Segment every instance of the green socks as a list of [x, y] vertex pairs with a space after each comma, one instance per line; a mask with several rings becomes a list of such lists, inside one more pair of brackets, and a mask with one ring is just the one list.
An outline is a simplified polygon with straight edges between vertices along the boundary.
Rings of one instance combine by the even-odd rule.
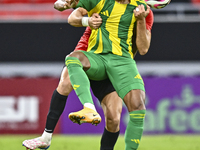
[[74, 57], [66, 57], [65, 62], [66, 66], [67, 66], [70, 79], [72, 85], [76, 93], [76, 94], [80, 100], [83, 105], [86, 103], [90, 103], [93, 104], [93, 100], [90, 91], [90, 83], [88, 78], [85, 72], [81, 63], [78, 58]]
[[143, 132], [144, 119], [146, 110], [139, 110], [130, 112], [129, 111], [130, 119], [127, 126], [125, 134], [125, 143], [126, 145], [125, 150], [137, 150], [138, 146], [139, 146], [140, 142]]

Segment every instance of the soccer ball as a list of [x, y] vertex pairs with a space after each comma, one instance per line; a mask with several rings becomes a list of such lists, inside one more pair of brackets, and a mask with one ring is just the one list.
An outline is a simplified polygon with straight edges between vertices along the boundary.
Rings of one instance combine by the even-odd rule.
[[159, 9], [163, 8], [169, 4], [171, 0], [145, 0], [145, 1], [147, 4], [148, 5], [152, 8], [155, 9]]

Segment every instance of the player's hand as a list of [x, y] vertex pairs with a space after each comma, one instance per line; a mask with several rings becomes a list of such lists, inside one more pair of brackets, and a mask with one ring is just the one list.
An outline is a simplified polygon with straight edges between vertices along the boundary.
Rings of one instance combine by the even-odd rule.
[[102, 19], [98, 13], [93, 13], [91, 17], [90, 17], [88, 22], [90, 27], [94, 29], [98, 29], [101, 25], [102, 23]]
[[70, 8], [75, 8], [79, 1], [80, 0], [64, 0], [66, 1], [65, 6], [65, 8], [69, 9]]
[[76, 4], [76, 1], [74, 0], [57, 0], [54, 4], [54, 8], [60, 11], [63, 11], [67, 9], [74, 8]]
[[136, 20], [141, 20], [145, 19], [145, 17], [149, 14], [150, 10], [150, 8], [147, 4], [147, 10], [145, 11], [144, 5], [138, 5], [134, 10], [134, 12], [133, 10]]
[[70, 8], [66, 6], [67, 4], [65, 0], [57, 0], [54, 4], [54, 8], [59, 11], [62, 11], [66, 9], [68, 9]]

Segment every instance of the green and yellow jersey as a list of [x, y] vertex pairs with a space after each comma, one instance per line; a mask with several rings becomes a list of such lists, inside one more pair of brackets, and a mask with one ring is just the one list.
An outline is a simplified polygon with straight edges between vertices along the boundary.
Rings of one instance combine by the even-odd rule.
[[88, 16], [90, 16], [94, 13], [99, 13], [102, 19], [102, 25], [97, 30], [93, 29], [89, 40], [89, 43], [87, 51], [89, 52], [96, 53], [101, 53], [103, 54], [108, 53], [112, 53], [116, 55], [133, 58], [132, 45], [132, 37], [136, 19], [135, 18], [133, 11], [138, 5], [143, 4], [146, 9], [146, 4], [144, 0], [133, 0], [128, 4], [121, 4], [117, 2], [114, 0], [79, 0], [77, 7], [81, 7], [85, 8], [88, 12]]

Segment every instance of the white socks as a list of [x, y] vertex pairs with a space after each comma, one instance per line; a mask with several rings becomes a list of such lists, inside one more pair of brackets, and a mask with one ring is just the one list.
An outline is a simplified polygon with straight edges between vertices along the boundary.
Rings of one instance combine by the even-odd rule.
[[52, 134], [54, 133], [49, 133], [45, 131], [44, 131], [40, 139], [44, 142], [50, 144], [52, 138]]
[[92, 109], [95, 111], [96, 111], [96, 109], [94, 105], [94, 104], [89, 103], [85, 103], [84, 106], [85, 107]]

